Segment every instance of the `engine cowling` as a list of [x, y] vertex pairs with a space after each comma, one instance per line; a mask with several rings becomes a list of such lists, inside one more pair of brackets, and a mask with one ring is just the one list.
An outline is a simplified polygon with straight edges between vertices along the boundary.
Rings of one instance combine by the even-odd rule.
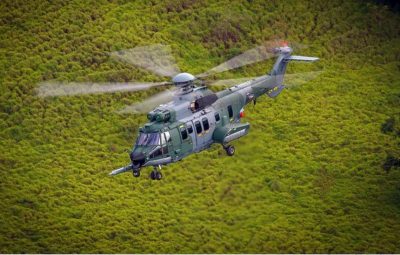
[[156, 109], [148, 113], [147, 117], [149, 121], [164, 122], [169, 122], [171, 119], [171, 113], [169, 110], [165, 109]]

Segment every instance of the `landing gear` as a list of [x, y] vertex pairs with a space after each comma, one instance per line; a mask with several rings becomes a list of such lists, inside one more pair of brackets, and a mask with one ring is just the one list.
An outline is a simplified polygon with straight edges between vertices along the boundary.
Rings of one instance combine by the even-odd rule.
[[139, 177], [140, 175], [140, 171], [138, 168], [137, 170], [133, 170], [132, 173], [134, 177]]
[[227, 145], [229, 146], [224, 146], [224, 148], [228, 156], [233, 156], [235, 152], [235, 147], [231, 145]]
[[[162, 178], [162, 173], [159, 171], [158, 171], [156, 166], [155, 165], [153, 170], [150, 174], [150, 179], [155, 180], [161, 180]], [[159, 170], [161, 170], [161, 166], [160, 165], [158, 166]]]

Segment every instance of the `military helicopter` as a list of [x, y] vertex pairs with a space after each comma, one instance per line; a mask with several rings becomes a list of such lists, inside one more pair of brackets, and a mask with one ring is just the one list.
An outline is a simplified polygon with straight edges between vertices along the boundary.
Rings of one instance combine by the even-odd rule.
[[[215, 143], [221, 144], [227, 155], [232, 157], [235, 153], [235, 148], [231, 142], [244, 136], [249, 132], [250, 124], [241, 122], [244, 112], [244, 107], [250, 103], [256, 104], [257, 98], [265, 94], [271, 98], [277, 97], [284, 89], [283, 81], [287, 65], [291, 61], [301, 61], [312, 62], [319, 59], [315, 57], [297, 56], [292, 55], [292, 49], [287, 42], [279, 42], [276, 48], [267, 43], [247, 51], [204, 73], [195, 76], [187, 72], [180, 73], [166, 47], [162, 45], [147, 46], [111, 53], [111, 57], [144, 68], [162, 76], [172, 76], [172, 82], [145, 83], [118, 83], [106, 84], [84, 83], [67, 84], [54, 82], [46, 82], [41, 84], [37, 90], [40, 97], [75, 95], [97, 93], [106, 93], [120, 91], [134, 91], [148, 89], [154, 87], [174, 85], [174, 89], [164, 91], [141, 103], [129, 106], [120, 112], [125, 113], [147, 111], [150, 106], [160, 104], [155, 108], [147, 113], [147, 117], [149, 122], [139, 129], [139, 133], [130, 155], [130, 163], [126, 166], [112, 171], [110, 175], [116, 175], [125, 172], [131, 171], [134, 177], [140, 177], [141, 169], [151, 165], [153, 169], [150, 174], [150, 178], [154, 180], [162, 179], [161, 167], [179, 161], [193, 153], [197, 153], [208, 148]], [[223, 90], [215, 93], [206, 87], [203, 78], [214, 74], [270, 58], [277, 56], [276, 62], [269, 74], [250, 79]], [[237, 79], [214, 82], [214, 85], [234, 83]]]

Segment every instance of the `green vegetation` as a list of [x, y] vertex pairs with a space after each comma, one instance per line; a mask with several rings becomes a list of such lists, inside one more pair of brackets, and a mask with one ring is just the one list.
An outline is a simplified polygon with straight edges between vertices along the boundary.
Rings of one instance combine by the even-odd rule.
[[[106, 253], [215, 252], [274, 253], [305, 252], [344, 253], [349, 252], [400, 253], [400, 118], [400, 14], [382, 5], [353, 0], [313, 1], [212, 1], [208, 0], [128, 1], [120, 0], [80, 1], [4, 0], [0, 5], [0, 253], [67, 253], [83, 252]], [[143, 178], [136, 179], [129, 174], [109, 178], [109, 171], [125, 165], [129, 159], [126, 150], [131, 148], [139, 125], [146, 122], [145, 115], [121, 115], [115, 112], [125, 106], [160, 91], [156, 88], [145, 92], [38, 99], [34, 91], [40, 81], [54, 79], [65, 81], [154, 81], [159, 78], [148, 72], [110, 59], [106, 53], [116, 50], [157, 43], [170, 44], [181, 69], [193, 73], [200, 73], [243, 51], [272, 38], [284, 38], [310, 45], [296, 53], [322, 58], [317, 64], [291, 64], [288, 71], [325, 70], [317, 79], [284, 92], [275, 100], [265, 98], [246, 109], [246, 120], [252, 124], [249, 135], [235, 142], [237, 154], [231, 159], [218, 145], [163, 169], [164, 179], [158, 182]], [[224, 78], [261, 75], [271, 68], [271, 60], [220, 75]]]

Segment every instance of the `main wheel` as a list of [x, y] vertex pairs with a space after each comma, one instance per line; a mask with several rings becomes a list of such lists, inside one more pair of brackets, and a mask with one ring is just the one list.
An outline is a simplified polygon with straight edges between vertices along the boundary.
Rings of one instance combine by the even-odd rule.
[[140, 175], [140, 171], [138, 170], [133, 170], [133, 172], [132, 172], [134, 177], [139, 177]]
[[162, 178], [162, 173], [157, 171], [156, 174], [156, 178], [157, 180], [161, 180]]
[[157, 179], [157, 174], [158, 172], [154, 170], [150, 173], [150, 179], [155, 180]]
[[227, 147], [225, 148], [227, 149], [225, 149], [228, 156], [233, 156], [235, 152], [235, 150], [234, 146], [230, 145]]

